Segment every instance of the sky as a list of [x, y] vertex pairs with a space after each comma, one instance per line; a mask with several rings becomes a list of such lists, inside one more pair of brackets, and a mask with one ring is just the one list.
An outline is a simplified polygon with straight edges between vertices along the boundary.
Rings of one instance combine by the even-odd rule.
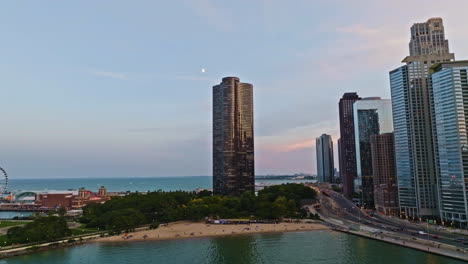
[[8, 171], [10, 178], [123, 177], [143, 177], [211, 175], [212, 89], [224, 76], [235, 76], [254, 85], [256, 174], [316, 173], [315, 138], [324, 133], [331, 134], [335, 143], [339, 136], [338, 101], [344, 92], [357, 92], [361, 97], [376, 96], [390, 98], [388, 71], [401, 66], [401, 60], [408, 54], [409, 28], [413, 23], [423, 22], [432, 17], [443, 17], [451, 50], [458, 59], [468, 59], [468, 24], [466, 20], [467, 0], [447, 0], [442, 4], [435, 0], [385, 0], [310, 0], [306, 1], [254, 0], [225, 1], [219, 0], [128, 1], [112, 0], [44, 1], [1, 1], [0, 6], [0, 165]]

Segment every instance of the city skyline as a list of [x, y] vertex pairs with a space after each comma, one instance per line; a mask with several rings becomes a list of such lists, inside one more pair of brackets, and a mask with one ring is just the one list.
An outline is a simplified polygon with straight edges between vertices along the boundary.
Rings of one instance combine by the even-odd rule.
[[[62, 3], [58, 5], [3, 3], [1, 25], [5, 41], [0, 46], [4, 52], [1, 67], [0, 90], [5, 96], [0, 119], [3, 128], [0, 137], [0, 164], [8, 170], [12, 178], [57, 177], [102, 177], [211, 175], [211, 104], [210, 87], [222, 77], [233, 75], [256, 85], [256, 162], [258, 174], [315, 173], [315, 136], [325, 133], [339, 139], [336, 100], [345, 92], [355, 91], [362, 96], [390, 97], [387, 71], [398, 66], [399, 59], [407, 55], [408, 27], [414, 23], [438, 16], [443, 17], [451, 49], [456, 51], [459, 59], [468, 58], [467, 36], [463, 33], [465, 1], [454, 1], [458, 8], [441, 6], [435, 1], [424, 1], [383, 3], [326, 1], [311, 3], [300, 1], [295, 6], [276, 2], [243, 2], [222, 7], [213, 1], [194, 1], [189, 3], [164, 3], [159, 7], [147, 1], [146, 6], [121, 2], [83, 3]], [[242, 38], [232, 39], [233, 34], [250, 38], [248, 46]], [[234, 20], [234, 14], [240, 14], [246, 21]], [[385, 15], [374, 10], [386, 9]], [[335, 168], [338, 153], [335, 146]], [[221, 50], [219, 42], [227, 43]], [[220, 63], [219, 56], [227, 59]]]

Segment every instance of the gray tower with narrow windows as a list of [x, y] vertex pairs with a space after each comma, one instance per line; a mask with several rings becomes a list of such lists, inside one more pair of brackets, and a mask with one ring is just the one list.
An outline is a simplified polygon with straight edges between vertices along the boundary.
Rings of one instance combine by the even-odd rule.
[[227, 77], [222, 79], [221, 84], [213, 86], [213, 191], [215, 194], [232, 195], [238, 195], [245, 191], [254, 191], [255, 187], [254, 152], [254, 134], [253, 125], [254, 121], [253, 112], [253, 84], [241, 83], [238, 77]]
[[334, 183], [334, 167], [333, 146], [333, 142], [331, 136], [323, 133], [320, 137], [316, 138], [316, 151], [317, 169], [317, 173], [319, 182], [324, 183]]

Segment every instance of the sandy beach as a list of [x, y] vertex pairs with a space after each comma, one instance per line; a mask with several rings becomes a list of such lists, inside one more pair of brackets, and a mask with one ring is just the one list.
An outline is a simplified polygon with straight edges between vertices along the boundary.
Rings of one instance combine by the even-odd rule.
[[162, 240], [184, 238], [202, 237], [221, 236], [226, 236], [243, 234], [279, 232], [302, 231], [323, 230], [330, 229], [326, 226], [318, 223], [289, 223], [267, 224], [253, 224], [223, 225], [207, 224], [199, 222], [191, 222], [185, 221], [183, 222], [171, 223], [152, 230], [147, 230], [132, 232], [126, 235], [130, 238], [125, 238], [125, 234], [108, 237], [100, 238], [94, 241], [101, 242], [127, 242], [134, 241], [157, 240]]

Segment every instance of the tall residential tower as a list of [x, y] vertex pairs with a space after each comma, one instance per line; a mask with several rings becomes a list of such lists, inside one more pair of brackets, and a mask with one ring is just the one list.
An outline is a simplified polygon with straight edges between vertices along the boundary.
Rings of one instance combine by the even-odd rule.
[[396, 164], [399, 192], [399, 200], [402, 216], [411, 217], [421, 217], [438, 215], [437, 203], [436, 173], [435, 163], [437, 159], [436, 155], [437, 151], [433, 136], [435, 132], [433, 121], [434, 112], [433, 107], [433, 93], [428, 81], [429, 68], [436, 63], [454, 60], [454, 54], [449, 53], [448, 42], [445, 38], [443, 22], [441, 18], [431, 18], [427, 22], [414, 24], [411, 28], [411, 38], [409, 46], [410, 55], [402, 61], [407, 64], [390, 72], [390, 81], [392, 100]]
[[254, 171], [254, 134], [253, 125], [254, 121], [253, 112], [253, 84], [241, 83], [238, 77], [227, 77], [222, 79], [221, 84], [213, 86], [213, 192], [216, 194], [233, 195], [237, 195], [245, 191], [254, 191], [255, 172]]
[[340, 175], [343, 185], [344, 194], [348, 199], [352, 198], [354, 187], [353, 183], [357, 175], [356, 166], [356, 158], [355, 137], [354, 126], [353, 105], [356, 101], [362, 99], [355, 93], [345, 93], [339, 102], [340, 135], [340, 148], [339, 152], [340, 162]]
[[319, 182], [324, 183], [324, 182], [329, 183], [334, 183], [334, 172], [335, 174], [334, 165], [333, 146], [333, 142], [331, 136], [323, 133], [320, 137], [316, 138], [316, 149], [317, 169], [317, 173]]

